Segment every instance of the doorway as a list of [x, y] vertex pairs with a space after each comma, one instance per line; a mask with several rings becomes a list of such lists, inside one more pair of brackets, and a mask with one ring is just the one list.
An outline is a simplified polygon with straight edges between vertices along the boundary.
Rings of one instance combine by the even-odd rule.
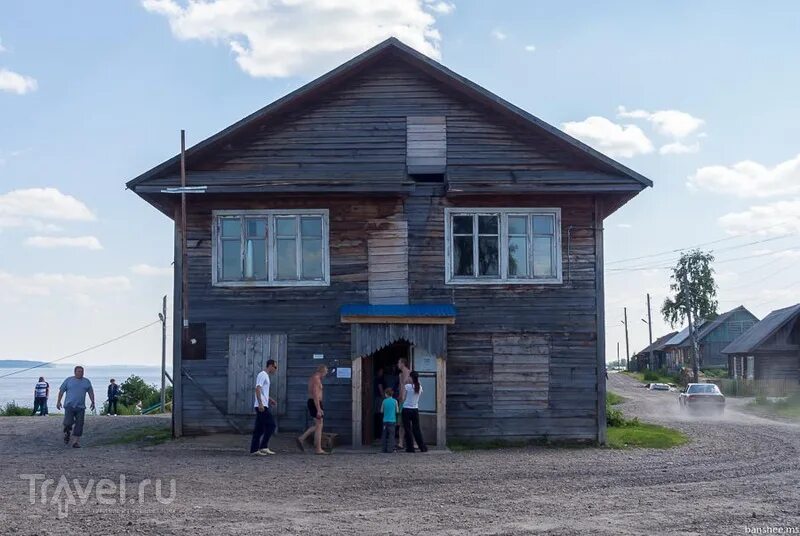
[[395, 398], [399, 397], [399, 372], [397, 366], [399, 359], [406, 359], [411, 366], [411, 346], [408, 342], [400, 340], [391, 344], [363, 359], [362, 374], [362, 445], [372, 445], [380, 440], [382, 427], [382, 415], [380, 411], [384, 389], [393, 388]]

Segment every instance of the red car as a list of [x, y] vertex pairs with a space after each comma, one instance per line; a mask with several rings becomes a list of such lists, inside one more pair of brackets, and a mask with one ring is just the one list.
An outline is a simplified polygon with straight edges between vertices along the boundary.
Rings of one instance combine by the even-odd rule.
[[718, 414], [720, 415], [724, 413], [725, 405], [725, 397], [720, 391], [717, 385], [709, 383], [690, 383], [679, 395], [679, 403], [682, 410], [703, 411]]

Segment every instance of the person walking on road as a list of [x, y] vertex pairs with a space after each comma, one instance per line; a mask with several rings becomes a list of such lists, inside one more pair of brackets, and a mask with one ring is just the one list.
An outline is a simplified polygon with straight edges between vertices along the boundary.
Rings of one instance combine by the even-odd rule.
[[39, 411], [40, 416], [44, 416], [48, 414], [48, 410], [47, 403], [49, 395], [49, 384], [45, 381], [44, 377], [39, 377], [39, 381], [35, 384], [34, 391], [34, 405], [32, 415], [36, 415], [37, 411]]
[[307, 408], [314, 422], [296, 441], [299, 449], [304, 452], [304, 443], [308, 437], [313, 433], [314, 439], [315, 454], [329, 454], [322, 449], [322, 436], [324, 412], [323, 401], [323, 390], [322, 379], [328, 374], [328, 367], [323, 364], [318, 366], [316, 370], [309, 379], [308, 386], [308, 395]]
[[120, 391], [120, 387], [115, 383], [115, 379], [111, 378], [107, 391], [108, 408], [107, 415], [117, 415], [118, 409], [118, 400]]
[[270, 410], [270, 405], [276, 406], [277, 402], [269, 396], [271, 382], [270, 377], [277, 369], [277, 365], [274, 359], [269, 359], [264, 368], [257, 376], [255, 384], [255, 394], [254, 409], [256, 415], [250, 450], [251, 454], [263, 456], [276, 454], [269, 447], [269, 441], [276, 428], [276, 424], [274, 419]]
[[57, 409], [62, 410], [62, 398], [64, 398], [63, 408], [64, 412], [63, 429], [65, 446], [69, 444], [72, 434], [75, 438], [72, 448], [80, 448], [80, 439], [83, 434], [84, 418], [86, 409], [85, 400], [87, 393], [91, 402], [90, 409], [95, 411], [95, 398], [93, 388], [89, 379], [84, 377], [84, 367], [76, 366], [72, 377], [66, 378], [59, 389], [57, 404]]

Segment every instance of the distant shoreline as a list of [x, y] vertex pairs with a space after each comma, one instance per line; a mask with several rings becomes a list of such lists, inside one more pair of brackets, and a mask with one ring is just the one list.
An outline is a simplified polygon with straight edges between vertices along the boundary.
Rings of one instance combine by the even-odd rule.
[[30, 367], [49, 368], [55, 366], [45, 362], [25, 360], [0, 360], [0, 368], [21, 368]]
[[[52, 368], [75, 367], [74, 363], [51, 363], [29, 360], [0, 360], [0, 369], [11, 368], [27, 368], [31, 367], [44, 368]], [[120, 368], [160, 368], [159, 364], [115, 364], [88, 364], [84, 366], [88, 369], [98, 367], [109, 368], [107, 367]]]

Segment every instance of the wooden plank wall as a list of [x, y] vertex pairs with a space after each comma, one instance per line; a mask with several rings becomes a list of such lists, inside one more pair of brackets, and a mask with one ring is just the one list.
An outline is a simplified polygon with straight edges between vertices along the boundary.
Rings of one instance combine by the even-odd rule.
[[[597, 422], [599, 382], [597, 360], [597, 322], [596, 305], [594, 205], [592, 196], [494, 196], [445, 198], [441, 185], [420, 185], [406, 201], [405, 210], [409, 224], [409, 279], [411, 303], [455, 303], [458, 313], [455, 325], [448, 326], [448, 358], [447, 424], [449, 438], [480, 439], [487, 437], [567, 439], [594, 441], [598, 438]], [[530, 285], [465, 286], [444, 284], [444, 207], [457, 206], [474, 207], [562, 207], [562, 252], [564, 275], [562, 285]], [[504, 333], [549, 338], [550, 344], [549, 401], [546, 408], [540, 405], [520, 406], [515, 415], [496, 415], [493, 405], [493, 336]]]
[[234, 415], [252, 415], [254, 404], [254, 388], [256, 377], [264, 368], [267, 360], [272, 359], [276, 361], [277, 370], [271, 379], [270, 395], [278, 404], [274, 411], [277, 416], [285, 415], [287, 403], [286, 392], [286, 354], [287, 338], [285, 334], [257, 334], [233, 334], [229, 335], [228, 368], [228, 413]]
[[407, 223], [401, 214], [393, 217], [369, 222], [368, 255], [368, 270], [369, 304], [408, 304], [408, 228]]
[[547, 409], [549, 400], [550, 354], [550, 343], [547, 336], [537, 335], [505, 333], [492, 335], [493, 356], [492, 381], [493, 392], [492, 405], [495, 416], [512, 417], [519, 414], [526, 415], [532, 409]]
[[[368, 299], [368, 263], [367, 242], [369, 221], [389, 217], [403, 209], [397, 198], [343, 198], [309, 199], [271, 195], [266, 197], [249, 196], [241, 197], [193, 196], [189, 202], [189, 241], [198, 244], [188, 250], [190, 287], [190, 314], [192, 322], [207, 322], [207, 360], [183, 361], [183, 366], [224, 408], [228, 407], [228, 351], [230, 335], [244, 333], [279, 333], [287, 336], [286, 391], [287, 395], [286, 413], [280, 424], [283, 430], [299, 430], [307, 424], [306, 397], [308, 378], [322, 361], [313, 359], [313, 354], [323, 354], [328, 365], [350, 366], [350, 326], [339, 323], [339, 308], [346, 303], [366, 303]], [[327, 208], [330, 212], [331, 285], [326, 287], [223, 288], [211, 286], [211, 209], [284, 208]], [[230, 425], [191, 383], [184, 382], [184, 431], [189, 434], [223, 431], [230, 431]], [[325, 378], [326, 429], [341, 434], [342, 441], [350, 441], [351, 396], [349, 379]], [[238, 420], [245, 429], [251, 426], [251, 416], [243, 416]]]

